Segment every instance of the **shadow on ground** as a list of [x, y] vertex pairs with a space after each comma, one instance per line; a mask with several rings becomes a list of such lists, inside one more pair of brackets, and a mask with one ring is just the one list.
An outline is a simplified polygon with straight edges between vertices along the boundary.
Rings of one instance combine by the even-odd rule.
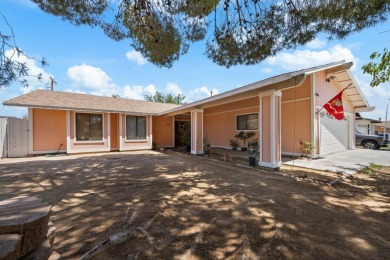
[[126, 259], [130, 257], [141, 259], [278, 259], [282, 258], [385, 259], [390, 254], [389, 233], [389, 174], [377, 178], [368, 176], [362, 179], [356, 178], [332, 188], [319, 184], [299, 181], [270, 172], [259, 172], [171, 152], [160, 153], [154, 152], [135, 152], [46, 161], [38, 159], [30, 162], [0, 164], [0, 196], [7, 197], [22, 195], [36, 196], [53, 205], [52, 218], [57, 230], [55, 249], [66, 258], [77, 258], [110, 235], [141, 226], [156, 216], [148, 229], [136, 237], [110, 249], [96, 258], [100, 259]]

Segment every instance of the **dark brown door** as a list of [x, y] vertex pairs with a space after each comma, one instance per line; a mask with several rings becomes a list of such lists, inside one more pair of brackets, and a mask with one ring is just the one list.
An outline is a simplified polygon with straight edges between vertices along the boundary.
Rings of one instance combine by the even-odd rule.
[[118, 114], [110, 114], [110, 129], [111, 141], [111, 145], [110, 150], [119, 150], [119, 135], [118, 118]]

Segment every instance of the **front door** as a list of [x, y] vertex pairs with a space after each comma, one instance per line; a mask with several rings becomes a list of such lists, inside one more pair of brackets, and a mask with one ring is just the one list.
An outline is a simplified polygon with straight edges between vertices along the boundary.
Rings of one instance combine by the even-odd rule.
[[118, 114], [112, 114], [114, 113], [110, 114], [110, 135], [111, 145], [110, 150], [112, 151], [119, 150], [119, 140], [118, 135], [119, 137], [118, 130], [119, 132], [118, 121]]

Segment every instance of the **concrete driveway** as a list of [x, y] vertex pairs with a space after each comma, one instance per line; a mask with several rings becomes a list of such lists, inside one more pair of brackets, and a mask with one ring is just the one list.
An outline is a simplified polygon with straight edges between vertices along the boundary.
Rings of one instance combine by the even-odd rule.
[[358, 148], [355, 150], [351, 150], [334, 154], [319, 158], [311, 160], [301, 159], [283, 158], [284, 165], [296, 166], [318, 170], [337, 172], [340, 172], [346, 174], [353, 174], [372, 163], [383, 165], [390, 166], [390, 150], [370, 150]]

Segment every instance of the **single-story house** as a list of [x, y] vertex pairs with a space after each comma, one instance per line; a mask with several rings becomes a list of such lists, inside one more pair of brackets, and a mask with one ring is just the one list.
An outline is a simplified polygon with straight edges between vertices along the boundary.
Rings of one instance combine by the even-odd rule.
[[375, 130], [375, 134], [384, 133], [390, 133], [390, 121], [382, 121], [378, 122], [375, 122], [374, 124]]
[[367, 118], [362, 117], [360, 113], [356, 113], [355, 117], [356, 123], [356, 130], [363, 134], [372, 135], [379, 133], [376, 130], [376, 124], [383, 123], [379, 120], [378, 120]]
[[[142, 149], [152, 149], [153, 142], [160, 147], [174, 147], [180, 145], [178, 128], [186, 121], [191, 121], [191, 154], [203, 154], [203, 138], [207, 137], [211, 143], [211, 147], [230, 148], [230, 141], [239, 131], [252, 131], [257, 134], [253, 137], [258, 139], [259, 165], [274, 168], [280, 167], [282, 163], [281, 155], [301, 155], [300, 141], [309, 141], [317, 146], [311, 156], [315, 157], [354, 148], [355, 113], [372, 110], [349, 70], [353, 64], [342, 61], [283, 74], [263, 80], [188, 104], [177, 105], [63, 92], [39, 90], [5, 101], [3, 105], [28, 107], [29, 129], [29, 154], [51, 153], [58, 150], [69, 153], [124, 151]], [[345, 115], [344, 120], [336, 120], [324, 110], [321, 110], [322, 106], [348, 85], [343, 95], [343, 104]]]

